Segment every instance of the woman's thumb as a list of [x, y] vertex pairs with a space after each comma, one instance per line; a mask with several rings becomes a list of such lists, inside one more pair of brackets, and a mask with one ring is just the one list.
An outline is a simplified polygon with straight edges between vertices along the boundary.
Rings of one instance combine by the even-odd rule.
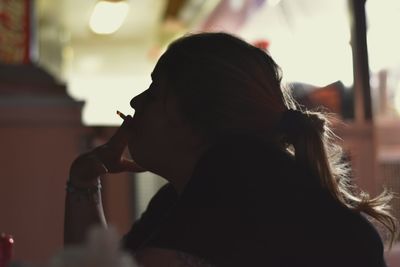
[[126, 159], [122, 159], [121, 165], [124, 170], [130, 172], [142, 172], [147, 171], [147, 170], [143, 168], [133, 161], [131, 160]]

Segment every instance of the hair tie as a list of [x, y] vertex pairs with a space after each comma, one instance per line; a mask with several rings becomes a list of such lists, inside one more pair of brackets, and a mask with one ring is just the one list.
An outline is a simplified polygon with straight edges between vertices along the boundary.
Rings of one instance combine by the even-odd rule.
[[[301, 132], [301, 130], [305, 127], [308, 122], [306, 117], [304, 113], [298, 110], [289, 109], [285, 111], [284, 111], [281, 118], [279, 125], [279, 131], [287, 135], [288, 139], [293, 139], [289, 137], [296, 135]], [[292, 140], [287, 140], [290, 141], [294, 141]]]
[[297, 138], [303, 134], [306, 130], [311, 128], [315, 130], [320, 134], [323, 134], [324, 131], [325, 119], [316, 113], [307, 112], [303, 112], [299, 110], [288, 109], [283, 113], [278, 127], [278, 131], [286, 135], [286, 142], [293, 144]]

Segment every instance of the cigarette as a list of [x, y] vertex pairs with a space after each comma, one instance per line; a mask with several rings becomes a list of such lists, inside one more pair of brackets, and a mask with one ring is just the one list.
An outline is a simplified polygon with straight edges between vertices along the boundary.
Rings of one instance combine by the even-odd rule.
[[116, 112], [118, 116], [120, 116], [124, 121], [126, 117], [126, 115], [125, 115], [121, 112], [117, 110], [117, 112]]

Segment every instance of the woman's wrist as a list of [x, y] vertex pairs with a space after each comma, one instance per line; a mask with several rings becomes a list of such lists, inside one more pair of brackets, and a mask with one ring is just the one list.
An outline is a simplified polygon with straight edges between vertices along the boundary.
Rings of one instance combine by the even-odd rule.
[[66, 191], [70, 193], [96, 193], [100, 191], [102, 187], [101, 184], [100, 180], [98, 180], [97, 184], [88, 186], [78, 186], [69, 180], [68, 180], [66, 184]]
[[101, 184], [99, 176], [91, 179], [87, 177], [81, 178], [77, 176], [71, 175], [70, 176], [67, 182], [67, 183], [75, 187], [80, 188], [88, 188], [95, 187]]
[[101, 185], [100, 180], [98, 180], [96, 185], [86, 186], [78, 186], [74, 184], [69, 179], [66, 184], [66, 191], [70, 199], [75, 199], [79, 201], [83, 199], [85, 199], [91, 201], [95, 203], [99, 203], [101, 198]]

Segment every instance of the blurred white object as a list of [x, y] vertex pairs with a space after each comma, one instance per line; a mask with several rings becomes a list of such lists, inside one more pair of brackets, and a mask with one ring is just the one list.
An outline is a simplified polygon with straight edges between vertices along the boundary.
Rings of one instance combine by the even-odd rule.
[[89, 232], [87, 242], [81, 246], [77, 246], [67, 247], [53, 258], [48, 266], [49, 267], [87, 267], [91, 266], [102, 267], [138, 267], [131, 256], [120, 249], [119, 242], [119, 238], [114, 228], [105, 229], [100, 227], [94, 227]]
[[127, 16], [129, 10], [129, 6], [127, 2], [123, 1], [114, 1], [116, 2], [108, 1], [101, 1], [97, 2], [92, 13], [89, 24], [92, 31], [98, 34], [111, 34], [117, 31], [121, 27]]

